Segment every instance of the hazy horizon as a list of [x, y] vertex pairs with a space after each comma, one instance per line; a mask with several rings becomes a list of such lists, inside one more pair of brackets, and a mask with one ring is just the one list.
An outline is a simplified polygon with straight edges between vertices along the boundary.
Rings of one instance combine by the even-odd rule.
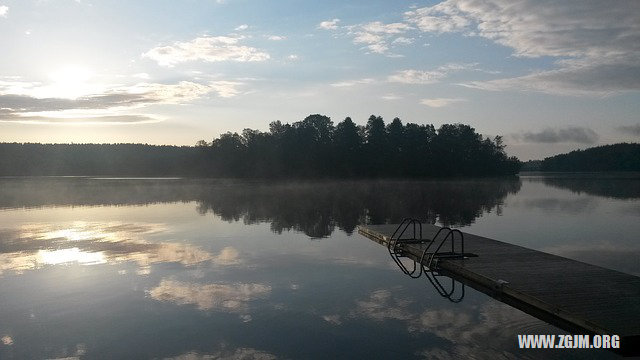
[[640, 5], [637, 1], [599, 2], [569, 1], [541, 4], [535, 1], [479, 0], [418, 1], [408, 4], [379, 1], [321, 2], [215, 0], [184, 3], [170, 1], [0, 0], [0, 44], [5, 55], [0, 60], [0, 142], [69, 143], [144, 143], [152, 145], [194, 145], [199, 139], [210, 141], [226, 131], [240, 132], [245, 128], [267, 131], [271, 120], [292, 123], [317, 113], [329, 116], [336, 124], [349, 115], [357, 125], [364, 125], [371, 114], [381, 115], [388, 124], [396, 116], [402, 121], [439, 126], [446, 123], [468, 124], [485, 136], [503, 135], [508, 153], [526, 161], [599, 145], [640, 141]]

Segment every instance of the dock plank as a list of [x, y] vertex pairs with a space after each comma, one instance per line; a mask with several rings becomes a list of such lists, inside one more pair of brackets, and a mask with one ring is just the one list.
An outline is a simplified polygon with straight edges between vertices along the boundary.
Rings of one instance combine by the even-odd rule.
[[[615, 334], [620, 336], [624, 354], [638, 355], [640, 340], [640, 277], [635, 276], [566, 258], [471, 234], [464, 233], [465, 251], [479, 256], [462, 259], [438, 260], [439, 271], [491, 296], [544, 320], [574, 333]], [[358, 232], [368, 238], [386, 246], [397, 225], [373, 225], [359, 226]], [[407, 257], [419, 260], [425, 245], [407, 245]], [[432, 238], [441, 227], [423, 224], [423, 238]]]

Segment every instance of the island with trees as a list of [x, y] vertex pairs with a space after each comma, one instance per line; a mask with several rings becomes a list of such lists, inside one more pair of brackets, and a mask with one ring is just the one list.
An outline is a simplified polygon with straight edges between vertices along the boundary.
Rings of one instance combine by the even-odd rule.
[[521, 164], [517, 158], [507, 156], [501, 136], [487, 138], [478, 133], [471, 126], [462, 124], [445, 124], [436, 129], [433, 125], [405, 124], [397, 117], [386, 125], [382, 117], [371, 115], [364, 126], [357, 125], [348, 117], [336, 125], [328, 116], [314, 114], [291, 124], [275, 121], [270, 124], [268, 132], [246, 129], [239, 133], [227, 132], [209, 142], [200, 139], [195, 146], [158, 146], [142, 144], [56, 144], [0, 143], [0, 176], [65, 175], [161, 176], [268, 178], [387, 178], [515, 175]]

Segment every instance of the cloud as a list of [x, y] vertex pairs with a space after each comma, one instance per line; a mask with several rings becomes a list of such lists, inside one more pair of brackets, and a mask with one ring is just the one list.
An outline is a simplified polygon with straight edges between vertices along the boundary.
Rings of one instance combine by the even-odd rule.
[[411, 44], [414, 42], [414, 39], [405, 37], [399, 37], [392, 41], [393, 44], [402, 44], [406, 45]]
[[375, 34], [401, 34], [405, 32], [411, 28], [408, 24], [402, 23], [393, 23], [385, 24], [381, 22], [377, 21], [364, 24], [360, 26], [360, 30], [368, 33]]
[[426, 71], [410, 69], [408, 70], [403, 70], [399, 71], [392, 75], [388, 76], [387, 80], [390, 82], [393, 82], [409, 84], [428, 84], [435, 83], [446, 76], [446, 73], [438, 71]]
[[430, 99], [423, 99], [419, 102], [422, 104], [430, 107], [437, 108], [444, 107], [452, 104], [457, 102], [466, 101], [465, 99], [457, 98], [434, 98]]
[[340, 21], [341, 20], [336, 18], [334, 19], [320, 22], [318, 26], [318, 28], [328, 30], [334, 30], [338, 28], [338, 25], [337, 25]]
[[409, 84], [430, 84], [438, 82], [452, 73], [465, 70], [478, 70], [476, 67], [477, 63], [450, 63], [441, 66], [434, 70], [427, 71], [411, 69], [398, 71], [388, 77], [386, 81]]
[[224, 98], [228, 98], [236, 96], [240, 94], [238, 87], [243, 85], [243, 83], [238, 81], [213, 81], [208, 85], [211, 90], [217, 93], [220, 97]]
[[599, 137], [597, 133], [591, 129], [583, 127], [568, 127], [564, 128], [556, 129], [551, 128], [547, 128], [539, 132], [525, 132], [521, 134], [512, 136], [521, 141], [533, 143], [569, 143], [592, 144], [596, 143]]
[[110, 124], [134, 124], [153, 123], [161, 121], [163, 119], [148, 115], [113, 115], [109, 116], [89, 115], [70, 117], [38, 116], [10, 115], [0, 115], [0, 122], [10, 122], [26, 124], [78, 124], [87, 125]]
[[605, 2], [585, 1], [545, 2], [544, 7], [536, 0], [526, 0], [515, 2], [508, 0], [447, 0], [433, 6], [416, 9], [405, 13], [406, 21], [424, 32], [442, 33], [459, 32], [465, 35], [483, 37], [512, 49], [516, 57], [554, 57], [559, 59], [556, 63], [556, 69], [536, 72], [522, 77], [470, 84], [478, 88], [496, 90], [519, 89], [541, 91], [559, 94], [579, 95], [592, 94], [600, 95], [640, 89], [640, 23], [640, 3], [634, 0], [618, 1], [614, 7]]
[[182, 62], [193, 61], [220, 62], [224, 61], [247, 62], [258, 62], [267, 60], [271, 57], [268, 53], [253, 47], [238, 44], [245, 37], [239, 36], [202, 36], [187, 42], [177, 42], [172, 45], [156, 47], [143, 54], [142, 56], [156, 61], [159, 65], [170, 67]]
[[146, 80], [150, 79], [150, 75], [148, 73], [144, 73], [144, 72], [142, 73], [137, 73], [133, 75], [131, 75], [135, 78], [143, 79]]
[[6, 17], [9, 10], [9, 7], [5, 5], [0, 5], [0, 17]]
[[[353, 42], [356, 44], [365, 44], [365, 47], [373, 53], [392, 55], [387, 53], [390, 47], [390, 43], [397, 44], [410, 44], [413, 40], [400, 35], [412, 28], [407, 24], [403, 23], [391, 23], [387, 24], [377, 21], [350, 27], [350, 34], [354, 35]], [[403, 40], [396, 41], [401, 38]]]
[[402, 97], [398, 95], [391, 93], [381, 96], [381, 98], [384, 100], [395, 100], [402, 99]]
[[286, 39], [286, 36], [270, 35], [272, 36], [268, 36], [267, 39], [273, 41], [280, 41]]
[[561, 95], [580, 96], [606, 96], [615, 94], [622, 91], [631, 91], [640, 89], [640, 65], [615, 63], [605, 64], [592, 64], [581, 62], [583, 63], [568, 63], [559, 69], [535, 72], [531, 74], [519, 77], [486, 81], [469, 82], [461, 85], [467, 87], [493, 91], [516, 90], [523, 90], [541, 92]]
[[349, 87], [360, 84], [369, 84], [374, 82], [375, 80], [371, 78], [362, 78], [364, 79], [344, 81], [333, 83], [330, 85], [333, 87]]
[[618, 131], [623, 133], [630, 134], [636, 136], [640, 136], [640, 124], [636, 124], [634, 125], [630, 125], [620, 126], [616, 128]]
[[134, 110], [156, 104], [184, 104], [198, 99], [212, 92], [223, 98], [229, 98], [240, 94], [239, 88], [244, 83], [236, 81], [214, 81], [207, 84], [184, 81], [173, 84], [147, 83], [139, 83], [129, 86], [120, 86], [108, 89], [101, 93], [83, 96], [73, 99], [47, 97], [41, 98], [36, 95], [49, 93], [45, 86], [35, 83], [11, 81], [13, 82], [0, 82], [0, 122], [47, 123], [80, 123], [135, 123], [155, 121], [160, 120], [152, 115], [130, 113]]
[[233, 30], [238, 31], [243, 31], [248, 29], [250, 27], [246, 24], [243, 24], [238, 26]]
[[178, 305], [196, 305], [199, 310], [214, 310], [235, 313], [241, 313], [248, 310], [249, 302], [261, 298], [268, 296], [271, 292], [271, 287], [267, 285], [248, 283], [222, 284], [200, 284], [171, 280], [163, 279], [159, 285], [148, 292], [152, 299], [167, 302], [172, 302]]

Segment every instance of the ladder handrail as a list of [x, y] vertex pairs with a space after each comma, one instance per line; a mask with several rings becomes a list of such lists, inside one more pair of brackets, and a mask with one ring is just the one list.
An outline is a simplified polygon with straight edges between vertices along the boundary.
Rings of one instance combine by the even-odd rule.
[[[441, 227], [431, 239], [422, 239], [422, 224], [418, 219], [410, 218], [404, 218], [387, 241], [387, 248], [392, 259], [401, 270], [405, 274], [413, 278], [419, 278], [424, 274], [440, 296], [444, 297], [451, 301], [456, 303], [463, 300], [465, 293], [465, 285], [461, 284], [460, 296], [454, 296], [458, 288], [455, 281], [452, 277], [450, 290], [445, 289], [444, 285], [438, 280], [437, 276], [444, 276], [436, 273], [437, 261], [434, 265], [434, 262], [437, 258], [446, 256], [461, 257], [465, 257], [464, 248], [464, 235], [460, 230], [447, 227]], [[403, 253], [403, 244], [426, 244], [419, 261], [413, 260], [413, 269], [409, 270], [403, 262], [401, 258], [406, 257]], [[440, 252], [447, 240], [451, 240], [451, 253], [445, 253]], [[455, 250], [456, 234], [459, 234], [461, 252], [457, 254]], [[412, 236], [402, 239], [407, 231], [413, 231]], [[434, 245], [435, 249], [429, 252]]]

